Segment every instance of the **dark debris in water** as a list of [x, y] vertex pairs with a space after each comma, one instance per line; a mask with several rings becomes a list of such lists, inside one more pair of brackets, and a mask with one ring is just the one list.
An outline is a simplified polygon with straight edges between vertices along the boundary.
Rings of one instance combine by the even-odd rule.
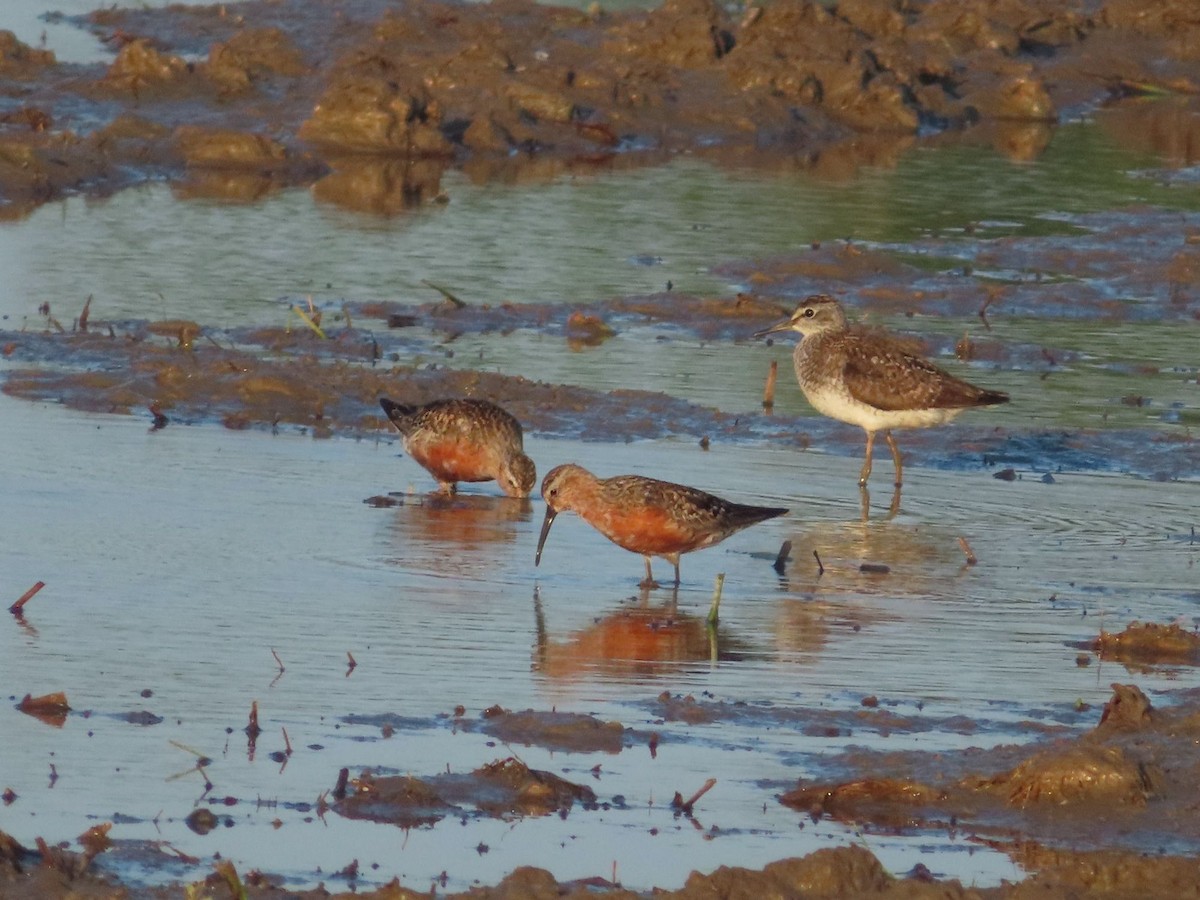
[[344, 816], [398, 825], [407, 828], [433, 824], [447, 816], [464, 816], [473, 810], [478, 814], [497, 817], [545, 815], [570, 809], [577, 802], [586, 807], [596, 805], [596, 796], [589, 787], [572, 783], [550, 772], [532, 769], [514, 757], [495, 761], [465, 775], [447, 773], [424, 779], [408, 776], [379, 775], [368, 772], [351, 781], [349, 794], [334, 804], [334, 809]]

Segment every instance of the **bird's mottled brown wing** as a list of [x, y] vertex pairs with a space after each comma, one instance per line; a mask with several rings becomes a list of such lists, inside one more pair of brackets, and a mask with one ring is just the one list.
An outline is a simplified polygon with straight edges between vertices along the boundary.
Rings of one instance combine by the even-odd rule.
[[905, 350], [893, 340], [872, 334], [859, 334], [847, 345], [843, 373], [844, 382], [852, 397], [877, 409], [891, 411], [913, 409], [952, 409], [1001, 402], [1007, 398], [1001, 394], [984, 390], [951, 375], [934, 364]]
[[415, 426], [446, 437], [455, 436], [463, 440], [496, 440], [517, 448], [522, 447], [522, 430], [516, 419], [499, 407], [487, 402], [462, 399], [451, 399], [431, 402], [419, 410], [415, 417]]
[[626, 505], [653, 507], [669, 512], [671, 519], [680, 527], [696, 536], [709, 535], [717, 540], [751, 524], [785, 513], [787, 509], [750, 506], [733, 503], [695, 488], [638, 476], [618, 476], [605, 482], [606, 495]]

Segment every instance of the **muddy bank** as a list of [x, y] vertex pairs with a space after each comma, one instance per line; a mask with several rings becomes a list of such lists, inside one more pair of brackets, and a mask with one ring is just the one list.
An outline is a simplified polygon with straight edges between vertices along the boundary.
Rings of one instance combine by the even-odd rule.
[[956, 756], [943, 754], [851, 752], [832, 762], [834, 768], [864, 774], [847, 781], [811, 783], [804, 781], [781, 796], [780, 801], [813, 818], [828, 816], [881, 829], [956, 828], [998, 840], [1022, 840], [1081, 850], [1117, 849], [1139, 853], [1196, 852], [1197, 821], [1190, 786], [1200, 759], [1194, 738], [1199, 722], [1193, 694], [1176, 708], [1155, 708], [1136, 685], [1113, 684], [1114, 693], [1088, 734], [1032, 747], [1004, 747]]
[[[494, 887], [478, 887], [464, 894], [436, 892], [436, 896], [505, 897], [585, 896], [694, 898], [741, 895], [1013, 898], [1039, 895], [1188, 897], [1200, 875], [1199, 812], [1192, 801], [1200, 704], [1196, 691], [1181, 692], [1156, 708], [1136, 685], [1117, 684], [1105, 708], [1083, 713], [1093, 727], [1074, 736], [1049, 735], [1029, 744], [931, 753], [850, 750], [828, 759], [826, 769], [846, 777], [786, 786], [777, 799], [806, 819], [829, 817], [853, 823], [869, 834], [950, 832], [1005, 853], [1030, 876], [1020, 883], [981, 889], [937, 877], [920, 864], [902, 878], [889, 874], [869, 850], [858, 844], [773, 863], [759, 870], [725, 866], [707, 874], [693, 873], [681, 890], [630, 892], [602, 877], [559, 883], [545, 870], [519, 867]], [[315, 807], [317, 817], [333, 814], [408, 828], [426, 828], [446, 816], [621, 815], [622, 800], [601, 801], [591, 788], [510, 759], [498, 760], [469, 773], [419, 776], [370, 771], [351, 777], [344, 771]], [[128, 887], [103, 873], [148, 857], [145, 843], [112, 841], [103, 822], [78, 838], [80, 850], [41, 841], [29, 849], [0, 833], [0, 896], [140, 897], [176, 896], [187, 885], [203, 885], [215, 897], [331, 897], [325, 890], [287, 891], [276, 878], [259, 872], [238, 873], [230, 863], [183, 859], [190, 874], [179, 883], [159, 888]], [[515, 734], [532, 733], [553, 747], [563, 733], [619, 732], [620, 725], [530, 710], [518, 715], [495, 709], [480, 716], [484, 722], [508, 721]], [[354, 889], [358, 871], [349, 869], [331, 876], [354, 892], [332, 896], [412, 897], [429, 895], [394, 883], [374, 890]], [[771, 727], [792, 727], [800, 709], [763, 708], [754, 713]], [[658, 702], [669, 717], [707, 704], [665, 694]], [[675, 815], [689, 818], [704, 807], [703, 790], [681, 804]], [[709, 710], [714, 717], [743, 715], [732, 705]], [[864, 701], [864, 716], [882, 712]], [[589, 737], [577, 749], [596, 748]]]
[[[426, 3], [400, 7], [382, 0], [288, 0], [142, 10], [103, 9], [79, 21], [117, 54], [108, 67], [67, 65], [8, 36], [0, 41], [0, 195], [10, 216], [68, 191], [100, 193], [163, 174], [180, 183], [185, 195], [252, 200], [285, 185], [316, 182], [319, 197], [354, 208], [390, 214], [443, 196], [438, 180], [447, 166], [461, 166], [475, 179], [552, 177], [576, 166], [653, 163], [669, 155], [703, 149], [720, 162], [741, 165], [774, 157], [833, 171], [880, 163], [908, 146], [918, 132], [970, 129], [987, 122], [995, 146], [1019, 159], [1038, 154], [1053, 121], [1129, 95], [1195, 96], [1200, 25], [1186, 1], [1159, 0], [1148, 9], [1127, 0], [1081, 6], [1059, 0], [964, 4], [943, 0], [902, 4], [786, 2], [733, 10], [706, 0], [673, 0], [651, 11], [574, 10], [510, 0], [490, 4]], [[1174, 114], [1173, 134], [1194, 132], [1192, 116]]]
[[[231, 429], [296, 429], [317, 437], [345, 436], [395, 439], [376, 402], [381, 394], [415, 404], [452, 396], [480, 397], [504, 405], [530, 433], [608, 441], [689, 436], [698, 443], [770, 440], [798, 447], [835, 444], [850, 454], [860, 452], [862, 431], [807, 413], [801, 402], [762, 411], [760, 396], [747, 396], [741, 413], [728, 412], [653, 391], [552, 384], [500, 372], [457, 368], [453, 342], [459, 334], [540, 335], [561, 340], [564, 352], [601, 352], [610, 340], [641, 339], [653, 328], [656, 342], [733, 340], [729, 351], [774, 319], [816, 278], [837, 281], [834, 270], [848, 260], [852, 269], [892, 266], [883, 253], [839, 247], [815, 249], [801, 258], [754, 266], [761, 295], [712, 298], [674, 293], [615, 299], [581, 312], [568, 304], [455, 305], [347, 302], [325, 312], [297, 310], [292, 327], [219, 329], [183, 320], [107, 322], [89, 308], [64, 324], [49, 310], [19, 331], [0, 331], [0, 355], [14, 365], [5, 372], [3, 390], [10, 395], [93, 411], [144, 416], [151, 426], [218, 422]], [[1170, 480], [1200, 474], [1200, 445], [1186, 433], [1168, 430], [1147, 439], [1144, 431], [992, 427], [968, 424], [906, 434], [905, 450], [926, 464], [1004, 472], [1013, 468], [1038, 472], [1117, 470]], [[1077, 362], [1069, 350], [993, 338], [983, 331], [977, 339], [931, 338], [916, 343], [932, 356], [953, 355], [1046, 378]], [[864, 308], [886, 313], [970, 301], [954, 292], [902, 290], [905, 273], [893, 273], [893, 287], [863, 286]], [[998, 291], [994, 316], [1017, 314], [1015, 297]], [[1170, 316], [1193, 316], [1190, 303], [1165, 305]], [[445, 359], [445, 365], [405, 363], [417, 356]], [[780, 274], [800, 268], [803, 276]]]

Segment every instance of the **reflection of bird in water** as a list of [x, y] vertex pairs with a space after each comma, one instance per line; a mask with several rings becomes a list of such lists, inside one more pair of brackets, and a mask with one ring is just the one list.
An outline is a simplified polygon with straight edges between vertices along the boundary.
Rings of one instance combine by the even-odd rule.
[[637, 605], [624, 605], [596, 620], [589, 626], [553, 642], [547, 634], [539, 593], [535, 591], [534, 599], [537, 624], [537, 643], [534, 668], [548, 678], [567, 681], [581, 680], [595, 675], [619, 679], [639, 679], [678, 672], [681, 666], [692, 663], [744, 657], [751, 654], [745, 644], [717, 631], [702, 618], [678, 611], [675, 597], [663, 604], [649, 606], [649, 588], [640, 592]]
[[623, 607], [597, 620], [588, 627], [570, 634], [562, 641], [549, 641], [538, 607], [538, 641], [535, 668], [550, 678], [571, 680], [598, 673], [614, 677], [652, 676], [677, 669], [679, 664], [710, 659], [711, 652], [704, 619], [679, 613], [673, 602], [656, 606], [645, 605], [648, 594], [643, 590], [642, 605]]
[[524, 454], [522, 429], [517, 420], [503, 409], [489, 402], [475, 399], [451, 399], [434, 401], [423, 406], [405, 406], [386, 398], [379, 398], [380, 405], [402, 435], [405, 450], [437, 479], [442, 492], [454, 493], [457, 482], [479, 482], [496, 480], [506, 495], [521, 498], [528, 497], [536, 481], [536, 471], [533, 461]]
[[894, 458], [896, 486], [902, 484], [902, 460], [891, 429], [932, 427], [947, 422], [968, 408], [1008, 402], [1008, 394], [980, 388], [957, 378], [905, 348], [904, 344], [894, 336], [849, 326], [839, 302], [826, 295], [814, 295], [801, 302], [790, 318], [755, 334], [760, 336], [783, 331], [794, 331], [804, 335], [794, 352], [794, 365], [798, 383], [811, 406], [819, 413], [863, 428], [867, 435], [866, 453], [858, 484], [865, 486], [870, 475], [875, 434], [882, 431]]
[[576, 464], [566, 464], [553, 469], [543, 480], [542, 494], [547, 506], [535, 557], [535, 565], [539, 564], [543, 547], [554, 519], [561, 510], [572, 510], [609, 539], [623, 548], [643, 555], [646, 567], [645, 587], [656, 587], [651, 571], [650, 556], [662, 556], [674, 565], [675, 585], [679, 585], [679, 560], [681, 554], [716, 544], [743, 528], [788, 512], [783, 508], [770, 508], [732, 503], [697, 489], [636, 475], [625, 475], [601, 479]]
[[493, 496], [431, 494], [406, 498], [396, 512], [396, 527], [406, 532], [405, 541], [436, 546], [454, 545], [454, 550], [477, 550], [494, 543], [509, 543], [515, 540], [518, 531], [511, 526], [518, 522], [528, 521], [532, 513], [531, 502], [518, 502]]

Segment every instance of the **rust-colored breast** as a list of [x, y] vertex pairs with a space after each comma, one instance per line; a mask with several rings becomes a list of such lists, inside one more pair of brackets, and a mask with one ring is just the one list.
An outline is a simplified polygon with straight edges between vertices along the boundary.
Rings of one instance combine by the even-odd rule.
[[625, 509], [611, 509], [601, 522], [593, 522], [609, 539], [625, 549], [644, 554], [660, 554], [686, 552], [697, 547], [699, 539], [695, 531], [681, 523], [668, 511], [656, 506], [638, 506]]
[[495, 475], [492, 455], [477, 444], [466, 443], [453, 439], [445, 440], [413, 441], [408, 449], [415, 460], [442, 482], [475, 482], [491, 480]]

